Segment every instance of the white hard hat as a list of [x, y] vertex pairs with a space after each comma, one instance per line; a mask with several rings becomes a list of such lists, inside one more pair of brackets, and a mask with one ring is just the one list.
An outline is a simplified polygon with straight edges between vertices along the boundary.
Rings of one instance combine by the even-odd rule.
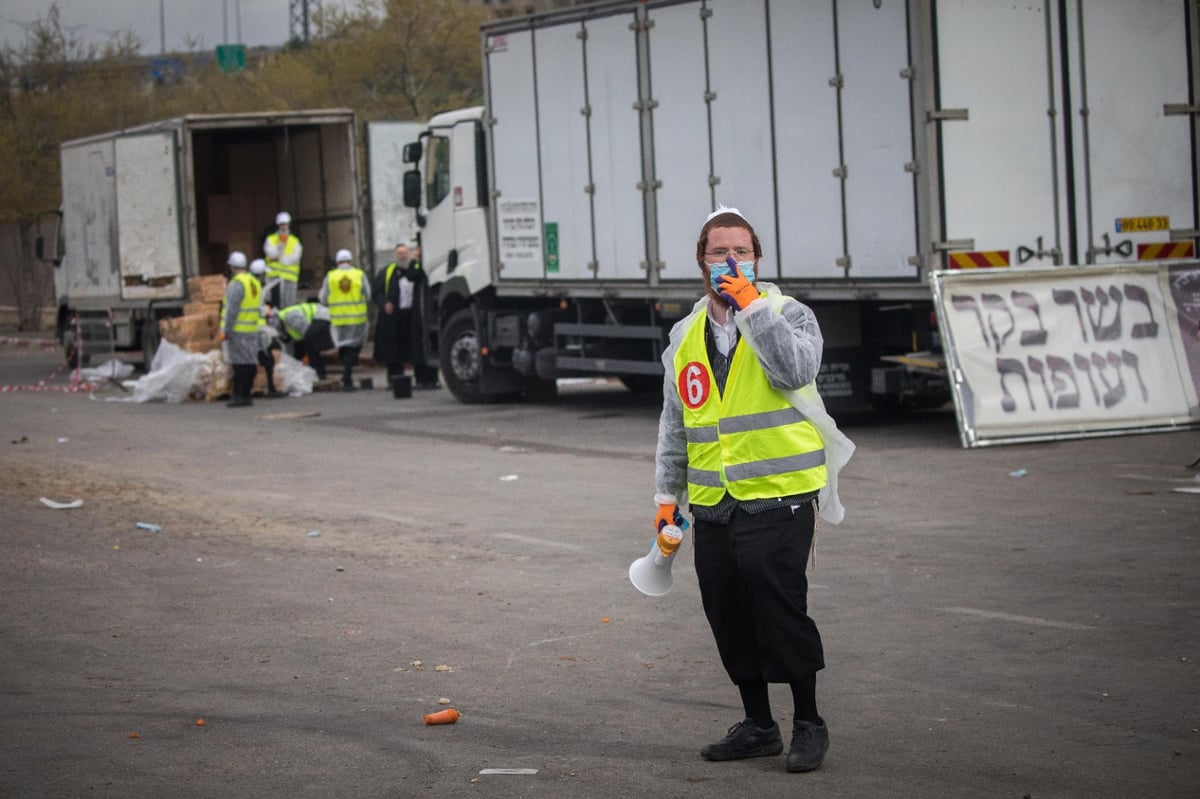
[[339, 249], [335, 256], [335, 261], [337, 264], [346, 263], [353, 263], [353, 258], [352, 253], [347, 249]]
[[267, 271], [267, 265], [264, 259], [254, 259], [249, 266], [249, 270], [252, 274], [259, 275], [265, 274]]
[[227, 263], [230, 267], [237, 268], [245, 268], [247, 265], [247, 260], [245, 255], [240, 251], [233, 251], [229, 256]]
[[275, 220], [277, 225], [286, 224], [290, 224], [292, 220], [290, 214], [285, 211], [280, 211], [277, 215]]

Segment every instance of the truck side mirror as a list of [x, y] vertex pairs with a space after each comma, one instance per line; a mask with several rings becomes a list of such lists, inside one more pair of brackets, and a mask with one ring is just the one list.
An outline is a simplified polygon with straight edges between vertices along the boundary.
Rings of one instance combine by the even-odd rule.
[[422, 154], [422, 146], [420, 142], [413, 142], [404, 145], [403, 152], [403, 161], [406, 163], [416, 164], [420, 161]]
[[403, 201], [405, 206], [409, 208], [419, 208], [421, 203], [422, 184], [421, 173], [415, 169], [405, 171], [403, 178]]

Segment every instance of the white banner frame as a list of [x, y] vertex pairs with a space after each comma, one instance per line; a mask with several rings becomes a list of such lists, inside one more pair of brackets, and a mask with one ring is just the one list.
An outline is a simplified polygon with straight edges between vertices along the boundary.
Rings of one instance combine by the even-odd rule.
[[963, 447], [968, 448], [1002, 444], [1200, 428], [1200, 262], [1163, 262], [1079, 267], [938, 271], [931, 274], [931, 285]]

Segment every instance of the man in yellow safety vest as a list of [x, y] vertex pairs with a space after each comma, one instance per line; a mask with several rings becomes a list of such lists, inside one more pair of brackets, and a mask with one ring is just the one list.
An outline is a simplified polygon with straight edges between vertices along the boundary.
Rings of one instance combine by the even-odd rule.
[[232, 374], [229, 407], [248, 406], [252, 404], [251, 394], [258, 363], [259, 339], [259, 325], [262, 296], [261, 288], [257, 280], [247, 272], [247, 259], [243, 252], [233, 251], [226, 262], [231, 272], [221, 312], [221, 330], [218, 336], [222, 342], [225, 359], [232, 366]]
[[268, 270], [267, 275], [268, 281], [273, 285], [272, 300], [274, 307], [286, 307], [294, 304], [296, 300], [303, 248], [299, 238], [291, 232], [292, 217], [287, 211], [280, 211], [276, 217], [277, 230], [266, 237], [263, 248]]
[[335, 258], [336, 267], [326, 274], [319, 295], [319, 300], [329, 308], [334, 342], [337, 346], [341, 363], [343, 367], [342, 386], [343, 391], [353, 391], [352, 370], [367, 339], [368, 327], [368, 305], [371, 295], [371, 288], [362, 270], [352, 264], [353, 256], [348, 249], [337, 250]]
[[[781, 754], [784, 742], [769, 703], [768, 683], [788, 683], [794, 700], [793, 732], [785, 766], [790, 773], [819, 768], [828, 748], [828, 730], [816, 706], [816, 672], [824, 667], [823, 644], [815, 622], [808, 616], [806, 566], [815, 536], [817, 514], [837, 524], [843, 512], [837, 496], [836, 474], [853, 450], [853, 444], [838, 431], [815, 388], [824, 341], [812, 310], [756, 278], [763, 249], [753, 227], [738, 210], [722, 207], [705, 219], [695, 251], [707, 293], [672, 330], [663, 361], [666, 373], [656, 455], [656, 532], [674, 521], [685, 497], [694, 518], [695, 564], [703, 606], [724, 667], [740, 693], [746, 719], [731, 726], [724, 738], [700, 749], [707, 760], [729, 760]], [[659, 547], [669, 555], [680, 539], [659, 535]]]

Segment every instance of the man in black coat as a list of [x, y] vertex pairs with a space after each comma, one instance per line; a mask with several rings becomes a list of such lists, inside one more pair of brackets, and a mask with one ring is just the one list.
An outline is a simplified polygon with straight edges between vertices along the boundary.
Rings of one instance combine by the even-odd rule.
[[414, 282], [412, 278], [412, 263], [407, 245], [400, 244], [395, 247], [395, 260], [376, 275], [372, 291], [372, 297], [378, 308], [373, 357], [376, 363], [386, 364], [388, 385], [396, 378], [405, 374], [405, 363], [411, 360], [411, 332], [413, 321]]

